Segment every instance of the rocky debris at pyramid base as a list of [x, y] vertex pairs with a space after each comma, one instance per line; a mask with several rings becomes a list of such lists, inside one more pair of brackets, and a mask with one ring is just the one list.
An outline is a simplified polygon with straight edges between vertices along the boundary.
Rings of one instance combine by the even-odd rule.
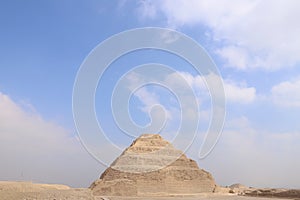
[[125, 150], [100, 177], [100, 179], [96, 180], [90, 187], [92, 191], [93, 195], [112, 196], [159, 196], [182, 195], [192, 195], [200, 193], [213, 193], [217, 187], [217, 186], [211, 174], [199, 168], [196, 162], [186, 157], [181, 151], [177, 150], [168, 142], [159, 135], [155, 134], [144, 134], [135, 140], [130, 147]]
[[246, 196], [258, 197], [271, 198], [279, 198], [292, 199], [296, 199], [294, 200], [300, 199], [300, 190], [298, 189], [288, 189], [270, 188], [267, 188], [263, 189], [254, 189], [245, 191], [244, 194]]

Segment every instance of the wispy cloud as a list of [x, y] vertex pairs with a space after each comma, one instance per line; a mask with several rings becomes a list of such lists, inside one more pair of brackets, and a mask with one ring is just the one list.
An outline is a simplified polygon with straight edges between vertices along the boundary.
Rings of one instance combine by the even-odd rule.
[[285, 81], [278, 84], [272, 87], [271, 92], [271, 98], [276, 105], [287, 107], [300, 107], [300, 79], [298, 78], [299, 79], [289, 81]]
[[[77, 187], [87, 186], [98, 176], [97, 172], [100, 167], [85, 151], [78, 140], [71, 132], [60, 126], [52, 122], [44, 120], [37, 112], [32, 112], [24, 110], [22, 106], [15, 102], [7, 95], [0, 93], [0, 155], [1, 159], [0, 172], [0, 177], [5, 180], [29, 180], [46, 182], [51, 183], [62, 183]], [[79, 174], [86, 174], [84, 175], [77, 175]]]
[[[126, 77], [127, 81], [127, 85], [128, 89], [132, 92], [134, 96], [138, 98], [139, 100], [143, 105], [143, 106], [139, 108], [145, 113], [149, 113], [153, 107], [154, 106], [158, 105], [162, 105], [160, 97], [157, 91], [149, 91], [148, 87], [147, 86], [141, 87], [136, 90], [135, 89], [141, 85], [142, 85], [143, 79], [146, 78], [141, 75], [141, 74], [134, 72], [130, 72]], [[165, 108], [164, 109], [167, 119], [170, 120], [172, 117], [167, 107], [161, 106]], [[151, 86], [151, 84], [147, 85]], [[165, 116], [160, 116], [163, 117]]]
[[[215, 75], [210, 74], [204, 77], [200, 75], [193, 75], [187, 72], [174, 72], [165, 76], [161, 83], [166, 86], [171, 86], [167, 89], [172, 89], [175, 95], [182, 95], [181, 101], [177, 104], [173, 104], [165, 99], [171, 98], [163, 94], [166, 91], [155, 89], [149, 91], [147, 86], [142, 87], [132, 94], [137, 97], [143, 106], [141, 109], [144, 113], [148, 114], [153, 105], [161, 105], [165, 108], [168, 115], [168, 132], [176, 132], [178, 125], [182, 119], [182, 111], [187, 113], [184, 120], [188, 120], [190, 124], [198, 123], [198, 119], [201, 123], [202, 130], [208, 127], [208, 123], [211, 116], [211, 98], [209, 90], [206, 86], [205, 79], [216, 79]], [[244, 83], [239, 83], [229, 79], [224, 82], [224, 86], [227, 103], [244, 105], [253, 103], [257, 99], [256, 90], [254, 87], [249, 87]], [[146, 78], [141, 74], [132, 72], [127, 75], [128, 87], [131, 90], [141, 83]], [[194, 100], [198, 103], [198, 109], [193, 106]], [[188, 85], [192, 91], [188, 93], [186, 85]], [[175, 97], [171, 97], [174, 101], [181, 100]]]
[[252, 103], [256, 100], [257, 96], [255, 87], [249, 87], [240, 83], [237, 83], [233, 81], [228, 80], [224, 83], [226, 99], [228, 102], [246, 104]]
[[298, 38], [300, 31], [297, 20], [300, 16], [299, 10], [300, 2], [296, 0], [280, 1], [265, 1], [259, 0], [253, 1], [249, 0], [243, 1], [210, 0], [212, 1], [198, 0], [185, 1], [183, 0], [167, 0], [157, 1], [143, 0], [141, 6], [137, 9], [143, 10], [144, 16], [149, 19], [158, 18], [165, 20], [169, 27], [176, 28], [187, 27], [201, 25], [208, 27], [205, 34], [209, 33], [213, 40], [217, 54], [225, 60], [227, 66], [242, 70], [261, 68], [270, 71], [293, 66], [300, 62], [300, 42]]
[[[234, 103], [247, 104], [254, 102], [257, 98], [256, 89], [255, 87], [249, 87], [245, 82], [239, 83], [233, 80], [229, 79], [225, 79], [223, 82], [224, 86], [224, 90], [226, 97], [226, 101], [230, 103]], [[197, 75], [193, 76], [192, 74], [185, 72], [179, 72], [187, 81], [199, 96], [199, 99], [202, 99], [209, 97], [209, 91], [205, 83], [205, 79], [216, 79], [215, 75], [211, 74], [210, 74], [205, 77], [200, 75]]]
[[[270, 132], [265, 130], [254, 128], [254, 124], [245, 116], [231, 119], [227, 121], [219, 142], [208, 158], [199, 161], [200, 167], [210, 169], [219, 184], [224, 185], [229, 185], [235, 183], [241, 183], [249, 186], [258, 187], [284, 187], [299, 188], [299, 183], [300, 175], [298, 171], [300, 164], [299, 160], [295, 159], [300, 151], [299, 138], [300, 140], [300, 134], [296, 132]], [[196, 159], [197, 151], [198, 153], [201, 140], [190, 149], [189, 154]]]

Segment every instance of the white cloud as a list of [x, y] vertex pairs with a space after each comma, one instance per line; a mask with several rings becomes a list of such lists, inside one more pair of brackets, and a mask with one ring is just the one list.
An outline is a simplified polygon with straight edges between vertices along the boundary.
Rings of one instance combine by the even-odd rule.
[[247, 64], [249, 63], [250, 59], [247, 51], [244, 49], [240, 47], [234, 46], [227, 46], [220, 49], [216, 50], [216, 52], [219, 56], [223, 57], [226, 61], [226, 65], [230, 67], [230, 66], [234, 66], [239, 69], [244, 70], [247, 68]]
[[226, 80], [224, 84], [225, 92], [226, 96], [226, 100], [230, 102], [235, 103], [248, 104], [253, 102], [256, 98], [256, 89], [253, 87], [249, 87], [245, 85], [240, 85], [234, 82]]
[[136, 96], [144, 105], [145, 106], [141, 109], [145, 112], [149, 112], [149, 111], [153, 105], [155, 105], [159, 104], [159, 99], [157, 94], [153, 92], [149, 92], [146, 88], [147, 87], [142, 87], [144, 88], [141, 88], [136, 91], [135, 90], [134, 96]]
[[276, 105], [288, 107], [300, 107], [300, 79], [298, 79], [298, 80], [282, 82], [272, 87], [271, 93], [271, 97], [273, 101]]
[[[300, 180], [300, 174], [298, 173], [300, 165], [300, 161], [296, 159], [300, 151], [300, 147], [299, 143], [300, 139], [300, 134], [296, 132], [271, 132], [264, 130], [253, 128], [254, 126], [248, 118], [244, 116], [232, 119], [227, 121], [225, 124], [224, 130], [217, 145], [208, 157], [199, 161], [200, 167], [207, 169], [213, 174], [217, 182], [222, 185], [230, 185], [234, 183], [241, 183], [248, 186], [259, 187], [279, 187], [300, 188], [299, 178]], [[188, 152], [191, 156], [197, 159], [196, 155], [199, 151], [199, 147], [201, 144], [201, 138], [197, 138], [196, 142]]]
[[[193, 75], [187, 72], [175, 72], [167, 75], [161, 83], [163, 85], [170, 90], [173, 90], [174, 94], [179, 95], [180, 93], [182, 98], [178, 105], [167, 104], [165, 100], [166, 96], [162, 95], [163, 91], [156, 89], [150, 92], [145, 86], [135, 91], [132, 90], [141, 84], [145, 77], [141, 74], [135, 72], [131, 72], [126, 76], [127, 82], [127, 88], [132, 91], [134, 96], [138, 98], [143, 105], [144, 106], [140, 109], [147, 114], [148, 114], [151, 109], [154, 105], [162, 105], [167, 116], [168, 123], [170, 123], [168, 127], [174, 131], [174, 124], [178, 124], [182, 120], [181, 111], [184, 110], [188, 119], [192, 123], [197, 122], [194, 120], [199, 120], [202, 122], [208, 122], [211, 117], [211, 100], [209, 91], [206, 86], [205, 79], [210, 79], [214, 80], [218, 77], [212, 74], [207, 75], [205, 78], [200, 75]], [[249, 104], [254, 102], [257, 97], [255, 87], [249, 87], [244, 83], [237, 83], [228, 79], [224, 81], [224, 89], [227, 103]], [[186, 85], [187, 83], [193, 91], [188, 93]], [[165, 116], [160, 114], [157, 119], [163, 120]], [[198, 109], [193, 107], [195, 100], [198, 104]], [[187, 81], [183, 84], [183, 79]]]
[[[226, 79], [223, 81], [226, 99], [228, 102], [233, 103], [248, 104], [253, 102], [256, 98], [256, 89], [253, 87], [248, 87], [246, 84], [242, 83], [236, 83], [235, 81], [228, 79]], [[191, 85], [194, 89], [197, 95], [198, 94], [203, 94], [199, 96], [203, 99], [203, 95], [209, 96], [208, 92], [209, 92], [204, 81], [205, 78], [201, 76], [199, 75], [194, 76], [189, 73], [185, 72], [181, 72], [178, 74], [180, 74], [186, 79], [187, 83]], [[210, 74], [206, 78], [215, 79], [214, 75]]]
[[[138, 88], [142, 85], [143, 80], [143, 76], [140, 74], [133, 71], [127, 74], [126, 77], [127, 82], [126, 82], [128, 89], [132, 92], [134, 96], [138, 98], [139, 100], [143, 105], [144, 106], [139, 109], [145, 113], [149, 113], [153, 107], [154, 106], [159, 106], [160, 104], [161, 108], [163, 108], [165, 115], [160, 116], [160, 118], [164, 118], [166, 117], [169, 121], [172, 117], [172, 116], [167, 108], [161, 106], [160, 99], [159, 95], [157, 93], [149, 91], [146, 86]], [[147, 86], [151, 86], [151, 83], [150, 85]], [[158, 114], [160, 113], [159, 111]]]
[[[181, 95], [181, 102], [178, 98], [180, 106], [167, 103], [165, 97], [162, 93], [165, 91], [154, 90], [150, 93], [146, 87], [141, 88], [134, 93], [144, 105], [143, 110], [146, 114], [149, 108], [156, 104], [162, 105], [169, 110], [167, 110], [172, 119], [167, 122], [167, 128], [163, 131], [176, 132], [179, 124], [181, 127], [181, 122], [185, 121], [190, 126], [186, 126], [187, 130], [195, 124], [201, 123], [201, 131], [207, 130], [209, 126], [212, 115], [211, 102], [210, 95], [202, 76], [200, 75], [193, 75], [187, 72], [175, 72], [167, 75], [163, 78], [162, 85], [171, 90], [177, 95]], [[228, 103], [249, 104], [256, 100], [256, 89], [252, 87], [249, 87], [245, 84], [241, 83], [237, 83], [231, 80], [225, 80], [224, 85], [225, 93]], [[136, 88], [137, 85], [133, 87], [132, 83], [138, 84], [147, 76], [137, 73], [133, 74], [128, 74], [128, 88]], [[214, 74], [210, 74], [204, 78], [214, 80], [217, 78]], [[194, 107], [194, 101], [198, 102], [198, 106]], [[195, 130], [191, 130], [189, 133], [193, 134]], [[188, 92], [189, 88], [195, 92]], [[181, 111], [186, 112], [183, 117]], [[218, 119], [223, 120], [222, 115]], [[190, 87], [185, 86], [187, 83]], [[159, 116], [158, 119], [162, 120]], [[186, 83], [183, 83], [185, 79]], [[197, 132], [200, 131], [198, 128]], [[214, 83], [214, 81], [209, 82]]]
[[298, 20], [300, 17], [300, 2], [296, 0], [279, 1], [263, 0], [255, 0], [257, 1], [247, 0], [242, 1], [236, 0], [229, 1], [227, 0], [192, 0], [188, 1], [182, 0], [167, 0], [157, 1], [143, 0], [143, 5], [139, 9], [144, 11], [144, 17], [154, 18], [162, 17], [162, 19], [166, 18], [168, 26], [178, 28], [185, 26], [189, 26], [202, 25], [209, 28], [209, 32], [214, 40], [217, 47], [216, 52], [226, 61], [228, 66], [244, 70], [248, 69], [261, 68], [268, 70], [275, 70], [286, 67], [290, 67], [300, 62], [300, 41], [298, 37], [300, 34], [300, 28]]
[[79, 187], [88, 186], [92, 181], [98, 177], [100, 167], [85, 151], [78, 140], [69, 131], [54, 123], [44, 120], [39, 114], [27, 111], [20, 105], [16, 103], [7, 95], [0, 93], [0, 156], [1, 160], [0, 171], [0, 176], [2, 180], [22, 180], [53, 183], [61, 183]]
[[157, 10], [153, 4], [151, 2], [147, 1], [140, 1], [139, 4], [138, 15], [142, 17], [143, 18], [155, 18], [155, 17], [157, 14]]

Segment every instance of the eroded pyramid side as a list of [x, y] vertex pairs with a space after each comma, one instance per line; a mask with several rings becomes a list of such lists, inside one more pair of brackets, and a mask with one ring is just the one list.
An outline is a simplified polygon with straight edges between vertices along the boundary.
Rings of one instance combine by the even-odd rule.
[[119, 196], [157, 196], [180, 195], [196, 194], [206, 192], [213, 192], [216, 186], [215, 182], [211, 174], [199, 168], [196, 162], [186, 157], [181, 151], [176, 149], [159, 135], [155, 134], [144, 134], [138, 138], [113, 162], [109, 168], [105, 170], [98, 180], [93, 183], [90, 188], [91, 188], [94, 195]]

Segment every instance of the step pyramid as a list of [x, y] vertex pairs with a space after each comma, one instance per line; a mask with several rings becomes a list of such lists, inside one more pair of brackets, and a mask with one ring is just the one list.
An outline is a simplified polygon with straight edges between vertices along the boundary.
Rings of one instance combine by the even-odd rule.
[[105, 170], [98, 180], [95, 181], [90, 187], [94, 195], [113, 196], [158, 196], [181, 195], [188, 195], [200, 193], [209, 193], [214, 191], [216, 187], [215, 181], [210, 173], [199, 168], [195, 161], [187, 158], [181, 151], [176, 149], [167, 141], [157, 134], [144, 134], [138, 138], [112, 163], [110, 167]]

